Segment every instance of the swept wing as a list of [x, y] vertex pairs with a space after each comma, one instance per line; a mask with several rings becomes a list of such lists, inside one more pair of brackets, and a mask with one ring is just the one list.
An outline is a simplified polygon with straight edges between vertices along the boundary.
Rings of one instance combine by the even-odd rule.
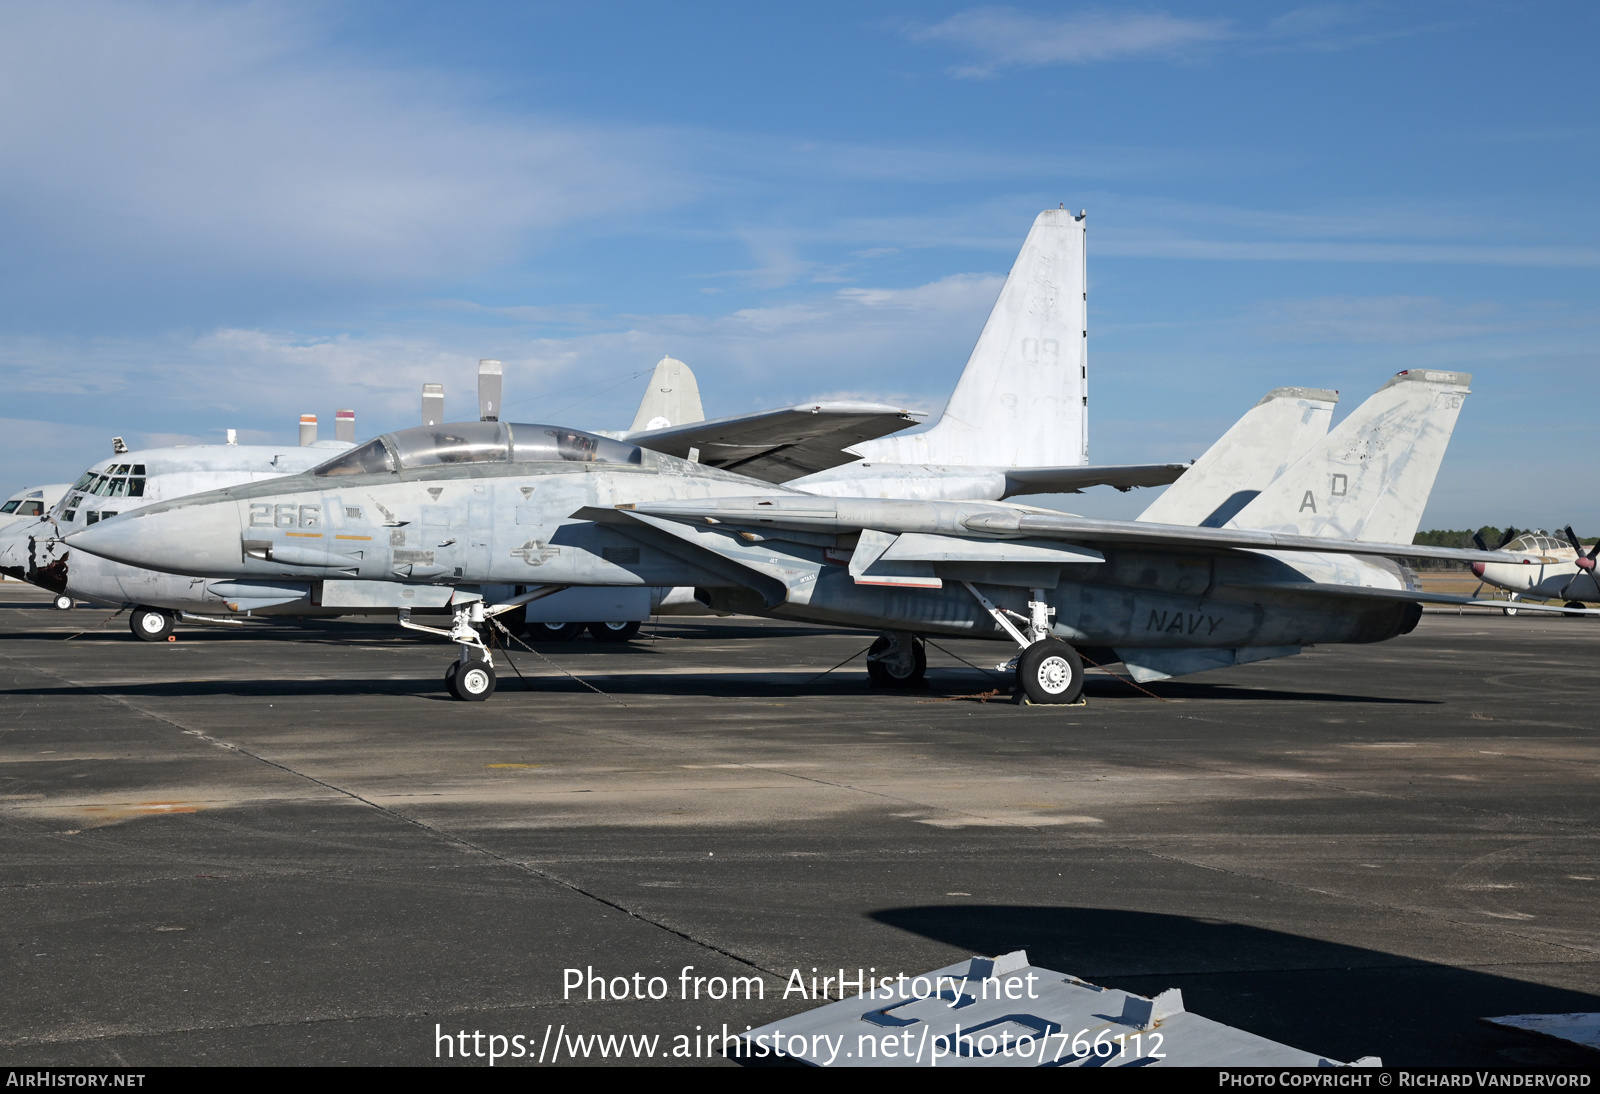
[[923, 533], [982, 539], [1020, 536], [1079, 544], [1126, 543], [1157, 547], [1297, 551], [1403, 558], [1430, 558], [1457, 561], [1505, 561], [1508, 553], [1364, 541], [1236, 528], [1208, 528], [1086, 518], [1063, 514], [1043, 514], [990, 503], [895, 501], [778, 495], [767, 497], [719, 498], [695, 501], [655, 502], [622, 507], [646, 515], [680, 521], [848, 534], [868, 530], [892, 534]]

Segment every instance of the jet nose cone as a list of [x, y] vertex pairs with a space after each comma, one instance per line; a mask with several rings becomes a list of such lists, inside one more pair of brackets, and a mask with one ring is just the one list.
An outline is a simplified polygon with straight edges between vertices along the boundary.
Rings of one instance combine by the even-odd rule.
[[229, 574], [240, 568], [241, 540], [237, 513], [233, 504], [219, 503], [178, 508], [157, 512], [136, 512], [107, 520], [67, 535], [63, 542], [70, 548], [133, 566], [178, 574], [207, 576]]
[[1480, 578], [1484, 577], [1485, 568], [1485, 564], [1481, 562], [1474, 562], [1470, 564], [1471, 571], [1474, 575]]

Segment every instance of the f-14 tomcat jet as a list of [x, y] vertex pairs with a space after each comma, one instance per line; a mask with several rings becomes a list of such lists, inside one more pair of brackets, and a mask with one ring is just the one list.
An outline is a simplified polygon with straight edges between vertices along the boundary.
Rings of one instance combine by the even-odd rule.
[[882, 631], [879, 665], [905, 680], [919, 672], [917, 634], [943, 634], [1013, 641], [1018, 687], [1034, 702], [1073, 702], [1084, 684], [1080, 649], [1096, 660], [1120, 660], [1141, 680], [1290, 655], [1313, 643], [1381, 641], [1412, 630], [1426, 601], [1468, 602], [1466, 598], [1423, 593], [1396, 559], [1419, 557], [1498, 562], [1507, 555], [1410, 544], [1468, 386], [1465, 374], [1413, 370], [1396, 377], [1219, 528], [1093, 520], [1008, 503], [819, 497], [560, 426], [481, 421], [389, 433], [300, 475], [150, 506], [72, 534], [67, 543], [92, 554], [162, 570], [289, 586], [325, 578], [453, 584], [468, 595], [476, 585], [539, 583], [539, 588], [499, 604], [457, 602], [449, 636], [462, 650], [445, 679], [458, 698], [482, 699], [495, 689], [494, 662], [477, 629], [488, 617], [547, 592], [575, 585], [692, 587], [715, 608]]

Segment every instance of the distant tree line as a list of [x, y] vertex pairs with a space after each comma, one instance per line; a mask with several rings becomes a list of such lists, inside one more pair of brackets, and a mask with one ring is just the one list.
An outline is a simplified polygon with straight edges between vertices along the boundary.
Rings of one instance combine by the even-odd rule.
[[[1413, 544], [1428, 546], [1465, 549], [1475, 548], [1472, 530], [1429, 530], [1416, 533]], [[1405, 560], [1415, 570], [1465, 570], [1470, 567], [1468, 563], [1428, 559]], [[1477, 534], [1491, 550], [1499, 546], [1505, 530], [1492, 526], [1484, 526], [1477, 530]], [[1596, 543], [1596, 537], [1580, 538], [1580, 542], [1589, 545]], [[1556, 530], [1553, 534], [1556, 539], [1564, 541], [1564, 532]]]

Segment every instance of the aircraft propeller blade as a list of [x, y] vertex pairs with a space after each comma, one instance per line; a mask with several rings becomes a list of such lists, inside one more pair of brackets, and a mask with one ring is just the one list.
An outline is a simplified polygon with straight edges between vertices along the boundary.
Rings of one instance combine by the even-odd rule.
[[1600, 551], [1600, 539], [1586, 554], [1584, 547], [1569, 524], [1564, 530], [1567, 537], [1577, 555], [1576, 563], [1580, 570], [1594, 570], [1596, 562], [1596, 556]]

